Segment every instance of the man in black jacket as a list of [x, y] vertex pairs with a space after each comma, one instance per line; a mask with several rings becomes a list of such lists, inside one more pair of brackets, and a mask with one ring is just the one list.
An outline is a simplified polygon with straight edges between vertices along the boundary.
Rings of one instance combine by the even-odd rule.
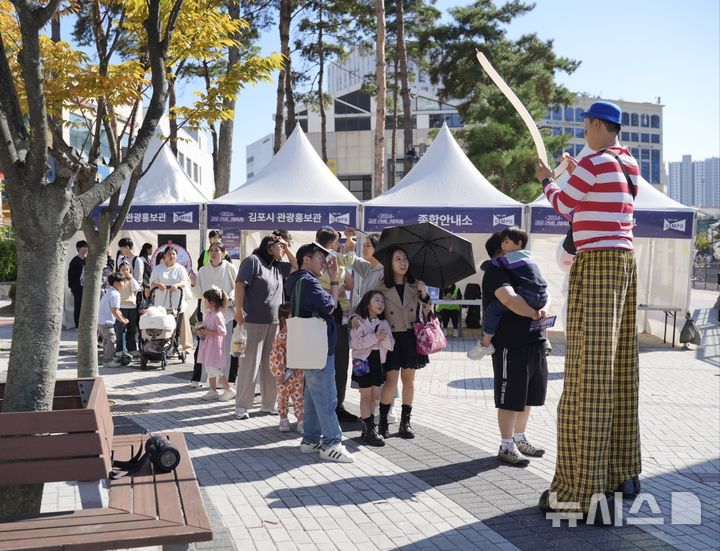
[[70, 262], [68, 272], [68, 285], [73, 295], [74, 301], [74, 320], [75, 328], [78, 329], [82, 298], [85, 261], [88, 251], [88, 245], [85, 240], [81, 240], [76, 243], [77, 254]]

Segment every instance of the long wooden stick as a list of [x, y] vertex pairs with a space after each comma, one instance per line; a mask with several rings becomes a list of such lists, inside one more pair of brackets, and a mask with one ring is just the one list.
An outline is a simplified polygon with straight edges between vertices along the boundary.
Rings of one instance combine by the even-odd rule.
[[[476, 49], [477, 59], [483, 68], [500, 90], [508, 99], [519, 114], [531, 134], [538, 156], [546, 165], [549, 165], [547, 154], [541, 134], [534, 120], [528, 110], [494, 68], [483, 53]], [[556, 177], [563, 173], [567, 167], [567, 161], [563, 160], [561, 164], [555, 168], [554, 173]]]

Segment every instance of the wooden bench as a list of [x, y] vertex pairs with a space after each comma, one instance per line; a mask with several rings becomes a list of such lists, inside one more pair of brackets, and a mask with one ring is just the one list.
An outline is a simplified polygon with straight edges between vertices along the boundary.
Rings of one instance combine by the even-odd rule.
[[[164, 544], [168, 548], [179, 549], [191, 542], [212, 540], [212, 532], [183, 433], [163, 433], [178, 449], [182, 461], [172, 473], [157, 473], [149, 460], [136, 474], [113, 480], [110, 484], [108, 506], [80, 510], [0, 518], [0, 550], [36, 549], [49, 550], [101, 550]], [[103, 382], [99, 378], [58, 382], [53, 412], [0, 413], [0, 485], [17, 485], [70, 480], [89, 481], [107, 481], [113, 459], [128, 461], [146, 443], [147, 435], [114, 436], [111, 416]], [[4, 385], [0, 385], [0, 407], [4, 391]], [[78, 396], [72, 396], [73, 385]], [[62, 410], [63, 403], [71, 409]]]

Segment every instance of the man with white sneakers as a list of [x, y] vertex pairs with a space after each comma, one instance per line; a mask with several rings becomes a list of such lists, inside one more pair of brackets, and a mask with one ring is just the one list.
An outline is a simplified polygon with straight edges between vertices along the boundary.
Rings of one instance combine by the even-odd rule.
[[[335, 379], [335, 349], [337, 337], [337, 328], [332, 314], [336, 307], [339, 288], [337, 260], [333, 258], [326, 262], [330, 251], [316, 243], [301, 246], [296, 255], [299, 269], [287, 278], [285, 289], [290, 295], [292, 314], [302, 318], [309, 318], [316, 314], [325, 321], [327, 328], [328, 350], [325, 367], [321, 369], [305, 370], [304, 411], [303, 437], [300, 447], [301, 453], [319, 453], [321, 458], [340, 463], [352, 463], [353, 458], [342, 444], [342, 431], [336, 414], [337, 394]], [[330, 280], [330, 292], [325, 292], [318, 279], [326, 269]], [[296, 297], [299, 293], [299, 310], [295, 313]]]

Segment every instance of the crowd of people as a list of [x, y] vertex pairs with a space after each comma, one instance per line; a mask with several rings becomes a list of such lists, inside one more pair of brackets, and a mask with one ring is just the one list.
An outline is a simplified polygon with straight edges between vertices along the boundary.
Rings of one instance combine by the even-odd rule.
[[[363, 443], [382, 447], [391, 436], [392, 406], [398, 396], [402, 403], [397, 435], [407, 439], [416, 437], [411, 423], [417, 370], [427, 366], [429, 357], [418, 352], [413, 322], [432, 307], [427, 285], [412, 275], [407, 251], [399, 246], [384, 251], [384, 264], [374, 256], [378, 235], [365, 235], [360, 256], [355, 253], [355, 231], [346, 230], [343, 249], [338, 231], [328, 226], [318, 229], [314, 241], [293, 251], [291, 234], [280, 229], [265, 237], [237, 269], [227, 256], [218, 231], [210, 232], [210, 247], [201, 256], [196, 276], [177, 263], [177, 251], [170, 245], [150, 272], [147, 243], [136, 258], [130, 238], [121, 239], [116, 271], [108, 276], [108, 290], [100, 304], [98, 332], [103, 336], [106, 365], [112, 366], [118, 341], [114, 328], [123, 332], [130, 354], [136, 351], [138, 304], [151, 293], [157, 305], [173, 304], [182, 320], [189, 295], [200, 297], [195, 332], [198, 342], [190, 386], [201, 387], [205, 376], [210, 387], [203, 399], [235, 402], [235, 418], [248, 419], [254, 406], [256, 380], [260, 387], [260, 413], [279, 414], [278, 431], [291, 432], [290, 404], [297, 420], [295, 430], [302, 435], [300, 451], [334, 462], [353, 462], [353, 457], [343, 445], [341, 421], [361, 421]], [[638, 423], [638, 355], [636, 330], [636, 273], [632, 237], [632, 216], [638, 170], [637, 161], [618, 141], [621, 113], [617, 105], [596, 101], [584, 115], [587, 143], [596, 153], [579, 161], [568, 159], [571, 178], [562, 190], [556, 185], [551, 170], [538, 160], [537, 174], [553, 207], [562, 215], [572, 215], [569, 252], [577, 254], [570, 273], [564, 389], [558, 410], [558, 461], [552, 485], [540, 498], [539, 507], [544, 513], [567, 509], [588, 517], [600, 498], [613, 511], [611, 492], [638, 495], [641, 465]], [[548, 381], [547, 355], [552, 351], [542, 329], [550, 304], [547, 285], [526, 247], [529, 235], [523, 230], [513, 226], [490, 236], [485, 245], [489, 259], [482, 267], [483, 336], [468, 354], [472, 360], [492, 355], [495, 400], [500, 438], [497, 460], [522, 466], [545, 452], [526, 435], [531, 408], [544, 405]], [[288, 318], [322, 318], [326, 326], [327, 357], [316, 369], [297, 370], [288, 366]], [[78, 256], [69, 264], [69, 285], [76, 299], [75, 318], [77, 325], [86, 242], [77, 242]], [[348, 375], [360, 394], [360, 419], [346, 410], [344, 406]], [[240, 326], [247, 333], [244, 355], [238, 359], [230, 355], [230, 336]], [[438, 308], [446, 331], [451, 322], [456, 333], [460, 325], [459, 305]], [[443, 290], [443, 298], [459, 300], [461, 291], [454, 284]]]

